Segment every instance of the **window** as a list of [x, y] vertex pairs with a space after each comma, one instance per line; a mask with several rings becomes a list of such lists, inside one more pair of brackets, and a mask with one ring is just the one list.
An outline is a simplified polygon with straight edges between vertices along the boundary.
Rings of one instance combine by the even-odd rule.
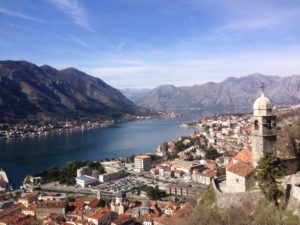
[[266, 126], [267, 130], [271, 130], [272, 128], [272, 124], [271, 123], [272, 121], [271, 120], [267, 120], [267, 125]]
[[237, 177], [236, 182], [237, 183], [239, 183], [239, 179]]
[[259, 128], [258, 122], [259, 121], [255, 120], [254, 125], [255, 130], [258, 130]]

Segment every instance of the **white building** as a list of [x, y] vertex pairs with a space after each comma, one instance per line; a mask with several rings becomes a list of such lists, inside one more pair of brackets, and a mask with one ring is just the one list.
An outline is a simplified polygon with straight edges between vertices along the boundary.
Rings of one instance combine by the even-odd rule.
[[4, 192], [8, 190], [9, 184], [9, 182], [6, 174], [5, 171], [4, 172], [1, 168], [0, 170], [0, 192]]
[[80, 167], [82, 168], [77, 169], [77, 177], [83, 176], [86, 175], [90, 176], [92, 172], [90, 168], [86, 166], [84, 167]]
[[98, 182], [97, 179], [96, 179], [93, 177], [85, 175], [82, 176], [74, 178], [76, 179], [76, 184], [83, 188], [85, 188], [89, 186], [90, 185], [96, 184]]
[[108, 171], [107, 173], [101, 174], [99, 176], [99, 181], [102, 182], [109, 182], [107, 181], [123, 178], [125, 175], [125, 170], [123, 169], [119, 170], [113, 171]]
[[139, 172], [144, 171], [149, 171], [151, 168], [151, 157], [147, 155], [138, 155], [137, 157], [136, 155], [134, 160], [135, 166], [135, 170]]

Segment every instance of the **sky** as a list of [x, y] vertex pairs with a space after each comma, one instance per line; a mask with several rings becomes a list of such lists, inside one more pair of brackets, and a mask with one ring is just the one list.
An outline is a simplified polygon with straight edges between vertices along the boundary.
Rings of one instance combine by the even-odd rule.
[[230, 76], [240, 77], [256, 72], [267, 75], [287, 76], [296, 74], [300, 74], [300, 0], [157, 0], [0, 0], [0, 60], [25, 60], [40, 65], [47, 64], [59, 69], [74, 67], [99, 78], [117, 88], [152, 88], [162, 84], [172, 84], [178, 86], [200, 84], [211, 81], [219, 82]]

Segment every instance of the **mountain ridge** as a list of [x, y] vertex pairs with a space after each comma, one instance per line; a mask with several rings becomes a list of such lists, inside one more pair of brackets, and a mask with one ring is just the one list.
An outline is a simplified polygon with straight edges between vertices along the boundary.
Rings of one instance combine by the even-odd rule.
[[5, 60], [0, 62], [0, 115], [2, 121], [29, 119], [62, 118], [74, 118], [78, 119], [87, 117], [108, 118], [118, 118], [126, 114], [135, 115], [142, 115], [151, 112], [138, 106], [129, 100], [118, 90], [112, 87], [99, 78], [94, 77], [74, 68], [69, 68], [58, 70], [48, 65], [38, 66], [30, 62], [24, 61]]
[[273, 75], [269, 76], [258, 73], [254, 73], [241, 77], [229, 77], [220, 82], [209, 82], [202, 84], [197, 84], [190, 86], [161, 85], [153, 89], [143, 98], [140, 101], [136, 102], [139, 106], [151, 108], [157, 110], [164, 110], [168, 111], [173, 110], [193, 108], [225, 108], [232, 107], [251, 108], [254, 100], [259, 96], [261, 91], [260, 87], [263, 82], [266, 86], [265, 93], [276, 105], [288, 105], [300, 103], [300, 75], [293, 75], [285, 77], [275, 76]]

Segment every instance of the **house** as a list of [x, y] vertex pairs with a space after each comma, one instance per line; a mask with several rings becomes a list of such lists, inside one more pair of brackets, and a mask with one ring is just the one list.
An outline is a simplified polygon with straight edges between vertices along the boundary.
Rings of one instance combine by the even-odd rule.
[[26, 207], [30, 206], [28, 205], [38, 200], [39, 193], [37, 192], [32, 192], [32, 193], [24, 195], [19, 198], [18, 202], [22, 203], [25, 207]]
[[111, 225], [133, 225], [135, 224], [133, 218], [129, 217], [131, 216], [125, 215], [119, 215], [117, 219], [112, 222], [111, 221]]
[[62, 214], [64, 215], [66, 213], [67, 207], [66, 203], [63, 201], [39, 201], [38, 203], [37, 201], [36, 211], [35, 211], [37, 219], [42, 219], [47, 216], [53, 213], [58, 214]]
[[92, 222], [93, 224], [98, 225], [111, 224], [112, 220], [112, 213], [110, 209], [108, 208], [101, 208], [99, 209], [87, 216], [87, 218], [88, 222]]

